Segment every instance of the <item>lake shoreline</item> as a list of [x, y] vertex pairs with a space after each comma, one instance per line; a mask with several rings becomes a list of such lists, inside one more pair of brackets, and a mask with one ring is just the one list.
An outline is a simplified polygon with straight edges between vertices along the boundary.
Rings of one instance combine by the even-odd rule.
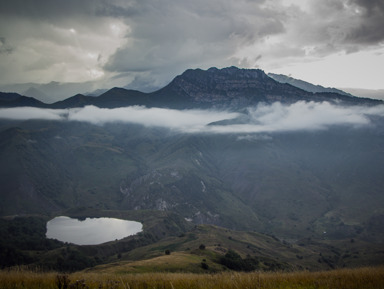
[[106, 217], [88, 218], [71, 218], [67, 216], [59, 216], [52, 219], [47, 222], [47, 230], [46, 237], [50, 239], [56, 239], [63, 242], [72, 243], [78, 245], [97, 245], [111, 241], [123, 239], [123, 238], [134, 235], [142, 231], [143, 225], [139, 222]]

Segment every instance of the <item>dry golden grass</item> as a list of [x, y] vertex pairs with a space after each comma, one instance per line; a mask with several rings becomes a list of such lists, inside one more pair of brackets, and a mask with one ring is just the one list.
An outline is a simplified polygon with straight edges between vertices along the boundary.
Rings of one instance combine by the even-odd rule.
[[[357, 269], [343, 269], [331, 271], [318, 272], [266, 273], [257, 272], [249, 273], [235, 273], [231, 272], [215, 274], [167, 273], [116, 274], [81, 273], [80, 272], [68, 275], [62, 275], [55, 273], [43, 273], [19, 270], [7, 271], [0, 271], [0, 288], [4, 289], [13, 288], [26, 288], [31, 289], [56, 288], [60, 289], [81, 288], [89, 288], [142, 289], [147, 288], [178, 289], [200, 289], [211, 288], [215, 289], [238, 288], [283, 289], [321, 289], [325, 288], [350, 289], [380, 289], [384, 288], [384, 267], [368, 267]], [[58, 276], [61, 276], [61, 282], [59, 285]]]
[[[163, 272], [174, 272], [172, 273], [180, 272], [203, 273], [208, 272], [201, 268], [201, 263], [204, 257], [193, 254], [182, 252], [172, 252], [172, 255], [163, 255], [149, 259], [136, 261], [124, 261], [97, 266], [84, 271], [88, 273], [116, 274], [133, 273]], [[212, 270], [209, 272], [216, 271], [222, 271], [222, 265], [213, 262], [209, 260], [206, 262]]]

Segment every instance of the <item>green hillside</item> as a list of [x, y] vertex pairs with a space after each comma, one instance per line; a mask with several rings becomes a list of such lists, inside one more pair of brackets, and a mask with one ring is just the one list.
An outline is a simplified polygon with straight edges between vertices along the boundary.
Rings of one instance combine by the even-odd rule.
[[381, 240], [383, 232], [382, 228], [384, 195], [382, 191], [384, 184], [384, 157], [381, 151], [384, 146], [384, 139], [379, 129], [373, 130], [333, 128], [328, 131], [274, 134], [264, 139], [240, 139], [237, 135], [179, 134], [163, 129], [146, 128], [138, 125], [123, 124], [95, 125], [73, 122], [34, 121], [13, 123], [3, 121], [0, 132], [0, 157], [1, 215], [44, 214], [49, 216], [70, 208], [85, 207], [100, 209], [173, 211], [195, 224], [207, 223], [238, 230], [257, 231], [275, 235], [282, 239], [299, 239], [305, 237], [332, 239], [339, 239], [360, 237], [375, 241]]
[[[198, 273], [237, 270], [241, 271], [246, 270], [277, 271], [284, 270], [289, 271], [304, 270], [325, 270], [346, 267], [357, 267], [368, 264], [380, 265], [384, 253], [377, 253], [381, 245], [378, 245], [368, 248], [366, 242], [345, 240], [334, 246], [324, 241], [317, 242], [309, 239], [303, 240], [297, 244], [291, 244], [280, 241], [274, 237], [257, 233], [230, 230], [223, 228], [207, 225], [201, 225], [181, 235], [167, 238], [153, 244], [137, 248], [113, 258], [106, 264], [85, 270], [88, 272], [109, 273], [121, 274], [126, 273], [165, 272], [191, 272]], [[235, 267], [227, 267], [226, 258], [230, 252], [236, 252], [246, 265], [242, 268], [239, 262], [234, 262]]]

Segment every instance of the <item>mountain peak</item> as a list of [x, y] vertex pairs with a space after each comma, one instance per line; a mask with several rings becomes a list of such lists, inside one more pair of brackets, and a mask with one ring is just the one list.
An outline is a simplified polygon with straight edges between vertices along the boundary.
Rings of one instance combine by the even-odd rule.
[[216, 67], [212, 67], [206, 70], [199, 69], [188, 69], [181, 75], [177, 77], [188, 77], [192, 76], [211, 77], [218, 76], [225, 77], [248, 78], [268, 77], [264, 72], [263, 70], [257, 69], [249, 69], [239, 68], [235, 66], [229, 66], [231, 67], [226, 67], [220, 69]]
[[174, 99], [181, 98], [187, 103], [192, 104], [192, 106], [221, 107], [242, 107], [254, 104], [261, 101], [267, 102], [272, 101], [279, 101], [285, 96], [291, 97], [293, 94], [300, 96], [304, 91], [289, 85], [281, 84], [269, 77], [261, 69], [243, 69], [232, 66], [220, 69], [213, 67], [207, 70], [197, 69], [188, 69], [182, 74], [178, 76], [167, 86], [161, 91], [163, 96], [177, 95]]

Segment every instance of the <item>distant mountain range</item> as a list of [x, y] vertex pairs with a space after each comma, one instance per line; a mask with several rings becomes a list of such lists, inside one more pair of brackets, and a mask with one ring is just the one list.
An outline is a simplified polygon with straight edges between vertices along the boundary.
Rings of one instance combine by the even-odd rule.
[[28, 97], [15, 93], [6, 93], [0, 92], [0, 107], [20, 107], [24, 106], [37, 107], [49, 107], [46, 104], [39, 101], [32, 97]]
[[384, 100], [384, 89], [368, 89], [350, 88], [346, 88], [343, 90], [347, 91], [356, 96], [375, 99]]
[[84, 94], [99, 95], [100, 91], [94, 89], [95, 83], [91, 82], [77, 83], [64, 83], [54, 81], [45, 84], [33, 83], [26, 83], [16, 84], [4, 85], [0, 87], [0, 91], [7, 92], [14, 92], [26, 96], [35, 98], [40, 101], [49, 104], [66, 99], [70, 96], [80, 93]]
[[[98, 96], [90, 96], [82, 94], [77, 94], [64, 100], [49, 104], [41, 102], [32, 97], [27, 97], [15, 94], [10, 98], [8, 94], [0, 93], [0, 106], [6, 107], [17, 106], [30, 106], [52, 108], [65, 108], [82, 107], [88, 105], [94, 105], [99, 107], [108, 108], [136, 105], [143, 105], [149, 107], [188, 108], [224, 108], [242, 108], [260, 102], [271, 103], [277, 101], [285, 103], [291, 103], [299, 100], [341, 102], [350, 104], [357, 103], [378, 103], [378, 101], [365, 98], [358, 98], [337, 89], [321, 87], [280, 75], [270, 74], [269, 76], [259, 69], [241, 69], [234, 67], [230, 67], [222, 69], [212, 68], [207, 70], [191, 69], [178, 76], [165, 87], [154, 92], [148, 93], [120, 88], [114, 88], [107, 91]], [[36, 96], [40, 93], [37, 88], [30, 88], [28, 93]]]
[[309, 92], [317, 93], [321, 93], [325, 92], [334, 93], [350, 96], [352, 96], [352, 95], [343, 91], [339, 89], [333, 88], [327, 88], [319, 85], [315, 85], [308, 82], [290, 77], [285, 75], [279, 74], [268, 73], [268, 76], [281, 83], [287, 83], [291, 85], [302, 89]]

